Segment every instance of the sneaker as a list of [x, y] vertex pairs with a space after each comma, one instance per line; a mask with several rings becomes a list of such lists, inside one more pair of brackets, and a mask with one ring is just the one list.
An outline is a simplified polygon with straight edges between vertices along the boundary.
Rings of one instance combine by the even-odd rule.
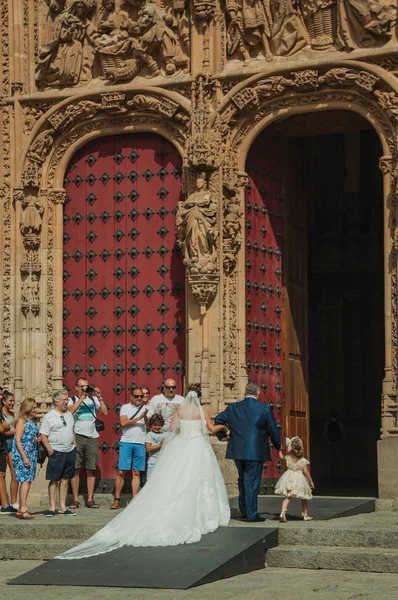
[[14, 508], [10, 505], [8, 506], [2, 507], [0, 511], [0, 514], [4, 515], [8, 515], [13, 514], [17, 512], [17, 510], [13, 509]]
[[76, 513], [68, 509], [64, 510], [66, 511], [58, 511], [59, 516], [60, 515], [69, 516], [75, 516], [76, 514]]
[[55, 511], [50, 510], [49, 509], [45, 515], [45, 517], [55, 517], [56, 515]]
[[8, 506], [10, 507], [6, 507], [12, 512], [10, 513], [17, 513], [18, 511], [19, 510], [12, 505]]

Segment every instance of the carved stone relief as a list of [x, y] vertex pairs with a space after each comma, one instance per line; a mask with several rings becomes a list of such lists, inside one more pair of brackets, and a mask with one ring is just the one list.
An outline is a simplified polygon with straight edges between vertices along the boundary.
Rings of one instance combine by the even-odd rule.
[[227, 52], [230, 58], [239, 58], [247, 62], [251, 59], [262, 57], [271, 62], [274, 57], [283, 56], [287, 57], [306, 49], [319, 52], [332, 49], [339, 50], [350, 50], [382, 46], [390, 41], [397, 14], [396, 0], [382, 0], [378, 2], [369, 0], [226, 0], [227, 26]]
[[166, 78], [185, 72], [189, 69], [190, 41], [188, 12], [184, 0], [149, 1], [144, 0], [58, 0], [54, 2], [47, 1], [49, 7], [42, 46], [36, 63], [36, 81], [39, 88], [64, 87], [71, 87], [90, 83], [93, 79], [113, 83], [132, 80], [138, 75], [149, 78], [161, 75]]

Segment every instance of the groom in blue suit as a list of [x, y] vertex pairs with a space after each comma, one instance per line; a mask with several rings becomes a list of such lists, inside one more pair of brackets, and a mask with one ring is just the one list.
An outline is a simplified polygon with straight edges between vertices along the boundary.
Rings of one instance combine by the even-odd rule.
[[271, 461], [271, 456], [268, 441], [269, 436], [275, 448], [279, 451], [281, 447], [279, 431], [270, 407], [266, 404], [259, 402], [260, 386], [252, 382], [247, 382], [244, 400], [231, 404], [215, 418], [215, 425], [228, 424], [230, 431], [230, 435], [225, 458], [234, 460], [238, 470], [239, 508], [243, 518], [250, 522], [262, 522], [266, 520], [258, 515], [258, 493], [260, 485], [264, 461]]

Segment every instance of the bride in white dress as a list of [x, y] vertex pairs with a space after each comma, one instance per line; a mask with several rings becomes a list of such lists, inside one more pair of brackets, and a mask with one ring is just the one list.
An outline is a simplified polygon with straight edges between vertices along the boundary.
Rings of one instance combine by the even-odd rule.
[[159, 458], [150, 478], [142, 489], [119, 515], [93, 536], [81, 544], [57, 557], [61, 559], [78, 559], [108, 552], [124, 546], [172, 546], [180, 544], [198, 542], [202, 536], [230, 523], [230, 510], [227, 492], [219, 466], [208, 437], [208, 430], [213, 433], [220, 431], [224, 426], [214, 426], [207, 410], [202, 408], [198, 395], [195, 391], [190, 391], [173, 418], [170, 435], [162, 448]]

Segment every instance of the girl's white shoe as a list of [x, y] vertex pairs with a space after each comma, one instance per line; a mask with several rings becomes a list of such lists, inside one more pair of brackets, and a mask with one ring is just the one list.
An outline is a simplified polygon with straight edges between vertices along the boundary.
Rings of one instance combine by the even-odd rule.
[[306, 513], [302, 513], [303, 520], [306, 521], [311, 521], [314, 519]]
[[279, 520], [280, 522], [285, 523], [287, 522], [286, 514], [286, 510], [284, 511], [282, 511], [280, 515]]

